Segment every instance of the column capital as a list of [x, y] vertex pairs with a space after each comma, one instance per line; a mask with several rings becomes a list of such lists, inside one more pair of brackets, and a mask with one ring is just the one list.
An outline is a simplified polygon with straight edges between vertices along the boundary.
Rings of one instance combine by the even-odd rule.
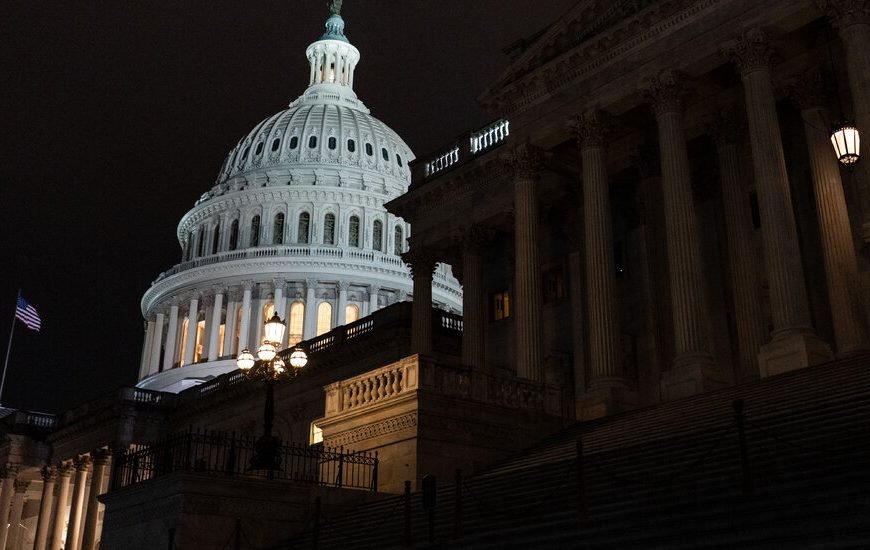
[[189, 301], [200, 300], [203, 294], [200, 290], [193, 290], [188, 293], [188, 295]]
[[55, 482], [58, 477], [58, 468], [54, 466], [46, 466], [41, 469], [41, 476], [44, 482], [50, 483]]
[[211, 287], [212, 291], [215, 296], [219, 294], [224, 295], [227, 293], [227, 286], [222, 284], [216, 284]]
[[0, 479], [16, 479], [18, 475], [19, 471], [19, 466], [16, 464], [6, 464], [0, 468]]
[[578, 146], [581, 150], [588, 148], [601, 148], [605, 147], [607, 138], [611, 132], [613, 125], [611, 118], [606, 112], [596, 109], [592, 109], [582, 113], [572, 116], [569, 120], [569, 126], [572, 134], [576, 139]]
[[305, 281], [306, 289], [309, 290], [316, 289], [316, 288], [318, 284], [318, 280], [313, 278], [307, 278]]
[[436, 255], [430, 249], [416, 247], [401, 255], [402, 259], [409, 267], [413, 275], [420, 275], [427, 274], [430, 276], [434, 271], [437, 261]]
[[546, 156], [543, 150], [530, 144], [528, 141], [515, 147], [508, 153], [503, 156], [503, 161], [513, 172], [514, 178], [531, 179], [538, 179], [541, 168], [545, 162]]
[[833, 25], [838, 28], [844, 28], [858, 24], [870, 25], [870, 1], [866, 0], [816, 0], [817, 7], [827, 15]]
[[651, 105], [656, 118], [667, 113], [681, 113], [683, 108], [682, 99], [686, 93], [686, 89], [684, 83], [681, 73], [671, 70], [665, 70], [647, 80], [643, 90], [643, 95]]
[[242, 288], [237, 285], [228, 287], [227, 292], [227, 299], [231, 301], [240, 301], [242, 298]]
[[20, 494], [26, 492], [31, 482], [30, 480], [16, 479], [13, 484], [14, 488], [14, 492]]
[[707, 132], [718, 148], [727, 146], [740, 144], [744, 142], [746, 133], [745, 122], [741, 114], [740, 115], [734, 107], [729, 107], [718, 111], [714, 119], [707, 127]]
[[379, 285], [369, 285], [369, 289], [368, 291], [370, 296], [376, 295], [380, 292], [381, 288]]
[[90, 453], [93, 463], [95, 466], [107, 464], [112, 455], [111, 449], [103, 447], [95, 450]]
[[71, 476], [71, 475], [74, 470], [74, 463], [71, 461], [65, 461], [58, 464], [57, 469], [57, 473], [59, 477], [67, 477]]
[[828, 87], [820, 70], [817, 67], [802, 74], [795, 80], [789, 83], [785, 88], [787, 96], [798, 109], [803, 110], [815, 107], [823, 107], [826, 102]]
[[344, 292], [348, 291], [349, 287], [349, 283], [345, 281], [339, 281], [336, 285], [337, 289], [340, 291], [344, 291]]
[[91, 457], [87, 455], [78, 455], [73, 461], [76, 472], [85, 472], [89, 470], [91, 466]]
[[286, 288], [287, 284], [286, 280], [282, 278], [277, 278], [273, 279], [273, 289], [276, 291], [280, 289], [283, 293]]
[[247, 279], [248, 280], [243, 280], [239, 283], [243, 291], [250, 291], [254, 288], [254, 284], [253, 280]]
[[204, 308], [210, 307], [214, 305], [214, 295], [210, 294], [203, 294], [199, 303]]
[[753, 28], [744, 32], [733, 41], [722, 46], [722, 53], [736, 68], [742, 76], [758, 70], [769, 71], [775, 61], [776, 53], [771, 46], [766, 32], [757, 28]]

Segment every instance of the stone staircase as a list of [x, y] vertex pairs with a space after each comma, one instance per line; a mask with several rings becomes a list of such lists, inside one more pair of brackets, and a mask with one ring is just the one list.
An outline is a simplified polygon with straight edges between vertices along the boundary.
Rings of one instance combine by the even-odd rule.
[[[458, 490], [454, 480], [439, 480], [434, 518], [434, 542], [428, 543], [428, 515], [419, 492], [410, 496], [411, 544], [416, 548], [443, 548], [734, 549], [819, 549], [870, 548], [870, 354], [809, 368], [699, 396], [574, 425], [481, 474], [461, 481]], [[399, 495], [367, 504], [343, 516], [322, 518], [316, 540], [311, 529], [278, 549], [401, 548], [405, 547], [405, 500]], [[745, 430], [752, 484], [751, 494], [744, 494], [738, 434], [732, 402], [738, 398], [745, 402]], [[578, 438], [582, 443], [582, 485], [578, 480]], [[461, 508], [461, 528], [455, 521], [458, 497]]]

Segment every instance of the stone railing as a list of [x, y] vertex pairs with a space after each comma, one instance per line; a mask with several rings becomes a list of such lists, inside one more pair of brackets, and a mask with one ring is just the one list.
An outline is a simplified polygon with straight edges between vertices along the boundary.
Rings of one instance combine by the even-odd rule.
[[49, 430], [54, 428], [57, 423], [57, 417], [52, 414], [27, 411], [19, 411], [21, 410], [13, 412], [13, 424]]
[[416, 356], [411, 356], [400, 361], [374, 370], [359, 376], [330, 384], [325, 387], [326, 397], [326, 417], [373, 406], [383, 402], [393, 400], [401, 395], [410, 393], [418, 388], [418, 377], [419, 371]]
[[480, 129], [460, 136], [457, 140], [429, 157], [415, 161], [412, 166], [412, 188], [454, 167], [464, 164], [473, 158], [495, 148], [504, 143], [509, 135], [509, 120], [499, 119]]

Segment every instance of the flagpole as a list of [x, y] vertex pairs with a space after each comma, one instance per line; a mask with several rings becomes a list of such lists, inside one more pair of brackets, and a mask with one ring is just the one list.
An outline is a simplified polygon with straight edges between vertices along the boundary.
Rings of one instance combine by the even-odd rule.
[[6, 374], [9, 360], [15, 325], [16, 325], [18, 300], [21, 295], [21, 291], [19, 288], [15, 302], [15, 306], [13, 310], [13, 316], [7, 348], [4, 364], [2, 375], [0, 379], [0, 407], [2, 407], [2, 394], [5, 383]]

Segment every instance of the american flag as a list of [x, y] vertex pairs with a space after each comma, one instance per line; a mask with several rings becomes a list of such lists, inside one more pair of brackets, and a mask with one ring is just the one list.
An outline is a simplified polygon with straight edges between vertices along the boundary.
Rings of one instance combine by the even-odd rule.
[[20, 296], [18, 296], [15, 317], [23, 322], [31, 330], [39, 331], [41, 326], [41, 320], [35, 308]]

